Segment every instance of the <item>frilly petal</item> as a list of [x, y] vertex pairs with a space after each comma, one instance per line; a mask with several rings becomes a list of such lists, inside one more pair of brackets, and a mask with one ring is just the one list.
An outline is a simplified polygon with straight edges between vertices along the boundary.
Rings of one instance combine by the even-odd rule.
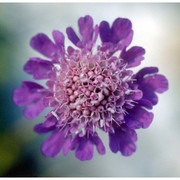
[[95, 134], [91, 135], [90, 134], [88, 138], [87, 136], [80, 137], [77, 135], [72, 142], [71, 147], [72, 150], [75, 150], [75, 155], [79, 160], [83, 161], [87, 160], [91, 160], [93, 158], [94, 150], [94, 145], [96, 146], [97, 150], [100, 154], [105, 154], [105, 148], [101, 140], [98, 136], [96, 132]]
[[109, 145], [112, 152], [117, 153], [119, 150], [123, 156], [129, 156], [136, 151], [136, 147], [135, 143], [137, 139], [137, 135], [135, 131], [136, 130], [131, 129], [127, 126], [125, 125], [123, 125], [120, 127], [115, 128], [115, 132], [113, 133], [109, 133]]
[[93, 150], [94, 148], [92, 142], [85, 138], [81, 138], [79, 141], [79, 144], [76, 150], [75, 155], [79, 160], [83, 161], [87, 160], [91, 160], [93, 157], [94, 150]]
[[43, 88], [43, 87], [36, 83], [28, 81], [24, 81], [21, 87], [16, 89], [14, 92], [13, 97], [14, 102], [18, 105], [21, 106], [25, 106], [25, 108], [24, 113], [27, 118], [34, 118], [38, 116], [44, 109], [45, 107], [43, 102], [43, 98], [48, 94], [47, 90]]
[[66, 30], [67, 36], [68, 34], [68, 38], [74, 45], [78, 46], [78, 44], [80, 41], [79, 37], [78, 37], [72, 27], [68, 27]]
[[137, 81], [141, 82], [147, 74], [148, 75], [154, 74], [158, 72], [158, 68], [156, 67], [146, 67], [144, 68], [143, 68], [139, 71], [138, 71], [134, 77], [136, 80], [137, 78]]
[[39, 98], [38, 99], [36, 103], [34, 103], [30, 104], [25, 107], [24, 112], [25, 117], [29, 119], [34, 118], [36, 118], [45, 108], [43, 100], [43, 96]]
[[123, 18], [117, 18], [113, 23], [111, 29], [108, 22], [104, 21], [101, 22], [99, 26], [99, 30], [101, 41], [104, 43], [109, 43], [118, 44], [118, 42], [121, 46], [120, 47], [122, 50], [124, 47], [129, 45], [132, 40], [133, 33], [132, 26], [132, 22], [131, 24], [130, 20]]
[[152, 105], [156, 105], [158, 102], [158, 97], [155, 92], [155, 90], [150, 86], [152, 85], [147, 84], [142, 82], [139, 86], [139, 89], [141, 89], [143, 93], [142, 101], [143, 99], [144, 101], [144, 99], [149, 101]]
[[39, 59], [41, 58], [32, 58], [27, 61], [27, 62], [24, 66], [24, 70], [28, 73], [33, 75], [34, 79], [46, 79], [50, 77], [52, 75], [53, 75], [52, 71], [53, 65], [50, 61]]
[[125, 116], [125, 119], [126, 123], [128, 126], [129, 127], [133, 129], [146, 128], [148, 128], [152, 122], [154, 116], [152, 112], [149, 112], [141, 107], [138, 107], [138, 106], [128, 111], [128, 115]]
[[108, 22], [106, 21], [102, 21], [99, 26], [99, 30], [100, 36], [102, 42], [111, 42], [111, 29]]
[[65, 38], [62, 32], [55, 30], [52, 32], [52, 35], [56, 45], [56, 54], [57, 58], [56, 56], [55, 61], [56, 62], [58, 58], [57, 59], [58, 55], [60, 57], [64, 57], [65, 51], [64, 44]]
[[153, 108], [153, 104], [149, 101], [146, 99], [142, 99], [138, 101], [138, 105], [144, 107], [148, 109], [152, 109]]
[[55, 30], [52, 32], [53, 38], [57, 46], [61, 48], [62, 47], [64, 47], [64, 42], [65, 38], [62, 32]]
[[119, 144], [119, 136], [118, 138], [117, 133], [109, 133], [109, 144], [110, 148], [113, 153], [117, 153], [119, 150], [120, 149]]
[[51, 41], [47, 35], [43, 33], [40, 33], [36, 35], [32, 38], [30, 43], [31, 47], [42, 54], [47, 57], [53, 57], [56, 52], [56, 48], [54, 43]]
[[50, 115], [52, 116], [45, 117], [48, 118], [42, 123], [40, 123], [36, 125], [35, 124], [34, 131], [40, 134], [45, 133], [46, 133], [55, 129], [56, 128], [57, 120], [54, 116]]
[[103, 154], [101, 155], [105, 154], [106, 150], [105, 151], [105, 147], [103, 143], [97, 134], [94, 134], [94, 137], [93, 135], [91, 140], [94, 144], [95, 146], [96, 144], [96, 148], [99, 154]]
[[113, 36], [112, 41], [113, 39], [114, 43], [116, 43], [122, 40], [127, 38], [128, 36], [132, 31], [132, 24], [130, 20], [125, 18], [118, 18], [113, 22], [111, 30]]
[[[65, 135], [63, 131], [55, 131], [42, 145], [41, 150], [44, 156], [50, 157], [54, 157], [58, 155], [63, 148], [66, 148], [63, 146], [67, 146], [66, 141], [69, 141], [70, 137], [65, 137]], [[67, 149], [66, 152], [67, 154]]]
[[143, 95], [142, 100], [149, 101], [152, 105], [156, 105], [158, 102], [158, 95], [157, 97], [156, 93], [162, 93], [168, 90], [168, 81], [165, 76], [161, 75], [162, 74], [157, 74], [158, 70], [158, 68], [156, 67], [148, 67], [141, 69], [134, 77], [137, 81], [138, 87], [141, 91], [142, 89]]
[[92, 40], [93, 30], [94, 32], [93, 24], [93, 20], [91, 16], [87, 15], [87, 16], [79, 18], [78, 22], [79, 28], [80, 33], [82, 37], [82, 43], [84, 47], [88, 42], [90, 42]]
[[153, 88], [153, 90], [159, 93], [162, 93], [168, 90], [168, 81], [165, 76], [164, 76], [160, 74], [155, 74], [154, 76], [150, 76], [146, 78], [145, 77], [144, 83], [145, 83], [149, 85]]
[[123, 50], [121, 54], [121, 58], [124, 59], [127, 64], [127, 68], [135, 67], [141, 64], [141, 62], [144, 58], [143, 56], [145, 53], [145, 49], [141, 47], [135, 46], [126, 51], [126, 49]]

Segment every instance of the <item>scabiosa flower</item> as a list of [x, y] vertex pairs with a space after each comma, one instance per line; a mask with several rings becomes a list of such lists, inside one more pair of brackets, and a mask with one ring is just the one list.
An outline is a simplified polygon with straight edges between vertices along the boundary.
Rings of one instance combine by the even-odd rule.
[[[100, 154], [105, 154], [105, 148], [97, 132], [98, 128], [107, 133], [109, 137], [109, 144], [111, 151], [115, 153], [120, 151], [122, 155], [128, 156], [136, 151], [136, 147], [135, 143], [137, 139], [136, 129], [149, 127], [153, 118], [153, 113], [149, 111], [157, 104], [158, 100], [157, 93], [162, 93], [168, 89], [168, 80], [162, 75], [158, 73], [158, 67], [145, 67], [135, 74], [131, 68], [138, 66], [144, 58], [145, 49], [138, 46], [128, 47], [132, 40], [133, 36], [132, 24], [129, 19], [121, 18], [116, 18], [111, 27], [107, 21], [103, 21], [98, 25], [94, 26], [92, 17], [88, 15], [78, 19], [80, 38], [75, 32], [72, 27], [68, 27], [66, 31], [68, 38], [77, 48], [70, 46], [66, 49], [64, 43], [65, 38], [62, 32], [56, 30], [52, 32], [54, 42], [49, 37], [42, 33], [38, 34], [32, 38], [30, 44], [33, 49], [39, 52], [49, 59], [44, 59], [36, 57], [30, 58], [24, 66], [24, 70], [31, 75], [37, 80], [46, 80], [46, 88], [34, 82], [24, 81], [21, 87], [16, 89], [13, 96], [14, 101], [17, 105], [25, 107], [24, 112], [25, 117], [30, 118], [36, 118], [46, 107], [51, 107], [51, 111], [45, 116], [45, 121], [35, 126], [34, 129], [39, 134], [51, 132], [50, 136], [42, 145], [41, 151], [45, 156], [56, 157], [62, 150], [65, 156], [69, 151], [74, 150], [76, 157], [80, 160], [89, 160], [93, 158], [94, 145]], [[94, 46], [99, 35], [101, 40], [101, 45]]]

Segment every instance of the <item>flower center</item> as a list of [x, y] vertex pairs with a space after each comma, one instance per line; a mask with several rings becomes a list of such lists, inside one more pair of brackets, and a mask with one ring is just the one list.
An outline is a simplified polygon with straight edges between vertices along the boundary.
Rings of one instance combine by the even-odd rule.
[[[112, 131], [111, 126], [114, 120], [118, 124], [122, 123], [124, 113], [123, 105], [125, 100], [124, 95], [128, 88], [127, 82], [130, 75], [127, 70], [125, 70], [124, 66], [121, 60], [115, 57], [107, 58], [102, 55], [94, 55], [90, 54], [90, 55], [77, 56], [75, 60], [70, 59], [67, 63], [66, 73], [60, 74], [60, 76], [64, 76], [63, 80], [57, 81], [56, 86], [60, 86], [63, 87], [63, 95], [60, 96], [61, 100], [60, 108], [61, 110], [61, 114], [66, 117], [60, 119], [66, 119], [65, 121], [71, 125], [70, 130], [71, 128], [77, 133], [81, 132], [83, 136], [85, 132], [89, 127], [90, 131], [95, 131], [91, 128], [101, 128], [106, 131]], [[56, 97], [57, 100], [60, 97]], [[62, 96], [64, 100], [62, 102]]]

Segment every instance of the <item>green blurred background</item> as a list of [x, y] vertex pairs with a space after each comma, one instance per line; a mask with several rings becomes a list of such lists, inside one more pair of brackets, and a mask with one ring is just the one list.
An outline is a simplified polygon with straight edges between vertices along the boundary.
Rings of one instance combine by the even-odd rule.
[[[180, 176], [180, 117], [179, 115], [180, 105], [180, 23], [179, 19], [180, 15], [180, 4], [138, 3], [74, 3], [48, 3], [44, 4], [24, 3], [1, 3], [0, 6], [0, 176], [17, 177], [25, 176], [30, 177], [46, 176], [51, 177], [61, 176], [66, 177], [110, 177], [125, 176], [151, 177]], [[31, 49], [29, 45], [30, 38], [37, 33], [43, 32], [51, 36], [52, 30], [58, 29], [64, 32], [67, 26], [72, 25], [77, 31], [77, 19], [87, 14], [93, 16], [95, 23], [105, 20], [111, 22], [118, 17], [125, 17], [130, 19], [133, 23], [134, 35], [133, 45], [143, 46], [146, 50], [145, 60], [140, 67], [149, 66], [158, 66], [161, 73], [168, 77], [170, 85], [170, 90], [166, 93], [160, 96], [160, 102], [153, 110], [155, 117], [153, 122], [149, 129], [137, 131], [139, 139], [137, 143], [137, 152], [131, 157], [122, 157], [120, 153], [116, 154], [111, 153], [108, 146], [108, 140], [106, 135], [100, 134], [105, 143], [107, 152], [105, 156], [99, 156], [96, 152], [92, 161], [84, 162], [77, 161], [72, 152], [67, 157], [59, 156], [53, 159], [43, 157], [40, 152], [40, 146], [47, 136], [40, 136], [33, 132], [33, 126], [38, 122], [42, 121], [45, 113], [38, 118], [31, 121], [25, 119], [22, 114], [22, 108], [16, 107], [12, 101], [12, 94], [14, 89], [20, 85], [22, 80], [32, 80], [32, 78], [23, 72], [23, 66], [30, 56], [41, 56]], [[70, 43], [66, 40], [66, 46]]]

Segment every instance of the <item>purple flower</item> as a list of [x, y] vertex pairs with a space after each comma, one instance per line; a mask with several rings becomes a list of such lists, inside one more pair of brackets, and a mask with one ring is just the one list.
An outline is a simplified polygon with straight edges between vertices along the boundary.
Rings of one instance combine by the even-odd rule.
[[[87, 15], [78, 19], [80, 38], [76, 33], [72, 27], [68, 27], [66, 31], [68, 38], [77, 48], [70, 46], [66, 49], [64, 45], [65, 38], [62, 32], [56, 31], [52, 31], [53, 41], [43, 33], [38, 34], [32, 38], [30, 44], [33, 49], [39, 52], [48, 59], [44, 59], [35, 57], [29, 59], [23, 69], [37, 80], [46, 80], [46, 88], [34, 82], [24, 81], [21, 87], [15, 90], [13, 98], [15, 103], [20, 106], [25, 106], [24, 115], [28, 118], [35, 118], [46, 108], [50, 106], [51, 110], [45, 117], [45, 121], [35, 126], [34, 129], [39, 134], [52, 132], [50, 136], [42, 145], [42, 153], [46, 156], [55, 157], [62, 151], [65, 156], [70, 151], [75, 151], [75, 156], [81, 161], [93, 159], [94, 146], [100, 154], [105, 154], [105, 148], [97, 132], [98, 128], [109, 135], [109, 145], [112, 152], [117, 153], [119, 150], [123, 156], [129, 156], [136, 151], [136, 144], [137, 138], [136, 129], [143, 128], [148, 128], [152, 121], [154, 115], [150, 111], [158, 101], [157, 93], [164, 93], [168, 88], [168, 82], [164, 75], [158, 74], [158, 68], [154, 67], [146, 67], [135, 73], [130, 69], [139, 65], [144, 58], [145, 49], [138, 46], [128, 47], [132, 40], [133, 36], [132, 24], [130, 20], [122, 18], [116, 18], [111, 27], [107, 21], [103, 21], [98, 25], [94, 25], [92, 17]], [[101, 45], [94, 46], [99, 35], [102, 42]]]

